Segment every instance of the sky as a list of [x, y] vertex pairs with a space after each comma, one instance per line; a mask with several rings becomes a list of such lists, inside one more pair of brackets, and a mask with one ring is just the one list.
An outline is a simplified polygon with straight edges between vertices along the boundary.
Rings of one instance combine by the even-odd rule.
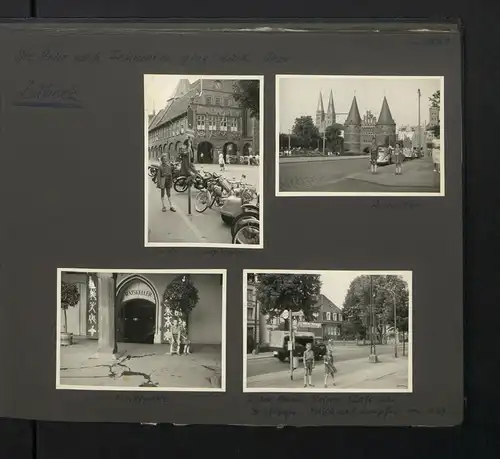
[[192, 83], [203, 76], [191, 75], [187, 76], [181, 75], [145, 75], [144, 79], [145, 91], [145, 109], [146, 113], [151, 114], [154, 109], [157, 113], [167, 105], [167, 101], [173, 94], [177, 84], [181, 78], [187, 78]]
[[397, 125], [418, 125], [418, 101], [417, 90], [421, 89], [421, 124], [429, 120], [429, 98], [435, 91], [440, 90], [440, 78], [429, 79], [425, 78], [398, 79], [378, 78], [334, 78], [326, 77], [313, 77], [281, 78], [279, 84], [279, 125], [280, 133], [288, 133], [297, 117], [310, 115], [314, 121], [320, 92], [323, 92], [324, 109], [327, 110], [330, 90], [333, 92], [334, 106], [337, 113], [337, 122], [344, 124], [351, 106], [353, 96], [356, 95], [361, 118], [369, 109], [378, 118], [382, 106], [383, 96], [387, 97], [390, 110]]
[[[329, 272], [321, 272], [321, 278], [322, 284], [321, 293], [327, 297], [336, 305], [342, 309], [346, 294], [352, 281], [357, 277], [364, 274], [369, 274], [362, 271], [331, 271]], [[403, 280], [410, 281], [406, 273], [402, 275]]]

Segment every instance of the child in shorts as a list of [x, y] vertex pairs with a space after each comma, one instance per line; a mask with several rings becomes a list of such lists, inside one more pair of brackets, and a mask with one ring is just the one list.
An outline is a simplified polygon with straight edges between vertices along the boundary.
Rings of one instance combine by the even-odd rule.
[[161, 157], [161, 164], [160, 164], [156, 179], [156, 185], [159, 190], [160, 188], [161, 195], [162, 211], [166, 213], [165, 198], [165, 194], [166, 194], [169, 204], [170, 211], [174, 212], [176, 211], [172, 204], [171, 199], [171, 190], [173, 183], [173, 176], [172, 167], [168, 160], [167, 154]]
[[312, 343], [308, 342], [306, 345], [306, 349], [303, 355], [303, 361], [305, 370], [304, 381], [304, 387], [308, 386], [313, 387], [312, 382], [312, 372], [314, 367], [315, 357], [314, 352], [312, 349]]
[[333, 341], [334, 340], [330, 339], [327, 345], [327, 351], [324, 357], [324, 385], [325, 389], [327, 386], [329, 375], [332, 379], [332, 385], [335, 386], [334, 377], [337, 370], [334, 365], [333, 350]]
[[399, 143], [397, 143], [394, 152], [395, 165], [396, 167], [395, 174], [397, 175], [401, 175], [402, 173], [402, 164], [403, 158], [402, 145]]

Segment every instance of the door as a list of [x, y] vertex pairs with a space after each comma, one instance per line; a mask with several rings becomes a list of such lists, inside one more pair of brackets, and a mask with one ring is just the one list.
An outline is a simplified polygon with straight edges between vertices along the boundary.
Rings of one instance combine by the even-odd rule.
[[131, 300], [123, 305], [124, 315], [124, 333], [123, 337], [125, 342], [153, 344], [154, 340], [155, 324], [155, 318], [156, 308], [155, 304], [145, 300]]

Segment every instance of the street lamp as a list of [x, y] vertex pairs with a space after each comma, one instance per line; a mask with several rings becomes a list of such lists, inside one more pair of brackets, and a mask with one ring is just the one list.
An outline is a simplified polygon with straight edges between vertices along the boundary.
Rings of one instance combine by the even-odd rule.
[[398, 343], [397, 334], [397, 319], [396, 296], [395, 292], [389, 289], [385, 288], [379, 288], [389, 293], [390, 293], [393, 299], [393, 303], [394, 323], [394, 357], [397, 358], [398, 356], [398, 351], [397, 347]]
[[378, 363], [378, 358], [376, 350], [376, 346], [374, 337], [375, 321], [375, 316], [373, 304], [373, 277], [374, 276], [370, 275], [370, 331], [370, 339], [371, 343], [369, 361], [372, 363]]

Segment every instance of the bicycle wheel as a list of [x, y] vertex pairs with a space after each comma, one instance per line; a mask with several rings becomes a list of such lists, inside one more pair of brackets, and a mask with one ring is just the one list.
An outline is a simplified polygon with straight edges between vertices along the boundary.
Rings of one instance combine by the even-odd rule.
[[260, 227], [259, 223], [255, 220], [250, 220], [242, 225], [236, 232], [233, 237], [232, 244], [260, 244]]
[[186, 191], [188, 186], [186, 178], [187, 177], [181, 176], [174, 180], [174, 188], [176, 192], [181, 193]]
[[246, 222], [251, 219], [257, 219], [258, 221], [259, 214], [256, 212], [244, 212], [236, 217], [233, 221], [231, 227], [231, 236], [233, 237], [237, 230], [239, 230], [242, 225]]
[[204, 190], [198, 193], [195, 200], [195, 210], [199, 213], [203, 213], [208, 207], [210, 203], [210, 198], [208, 192]]

